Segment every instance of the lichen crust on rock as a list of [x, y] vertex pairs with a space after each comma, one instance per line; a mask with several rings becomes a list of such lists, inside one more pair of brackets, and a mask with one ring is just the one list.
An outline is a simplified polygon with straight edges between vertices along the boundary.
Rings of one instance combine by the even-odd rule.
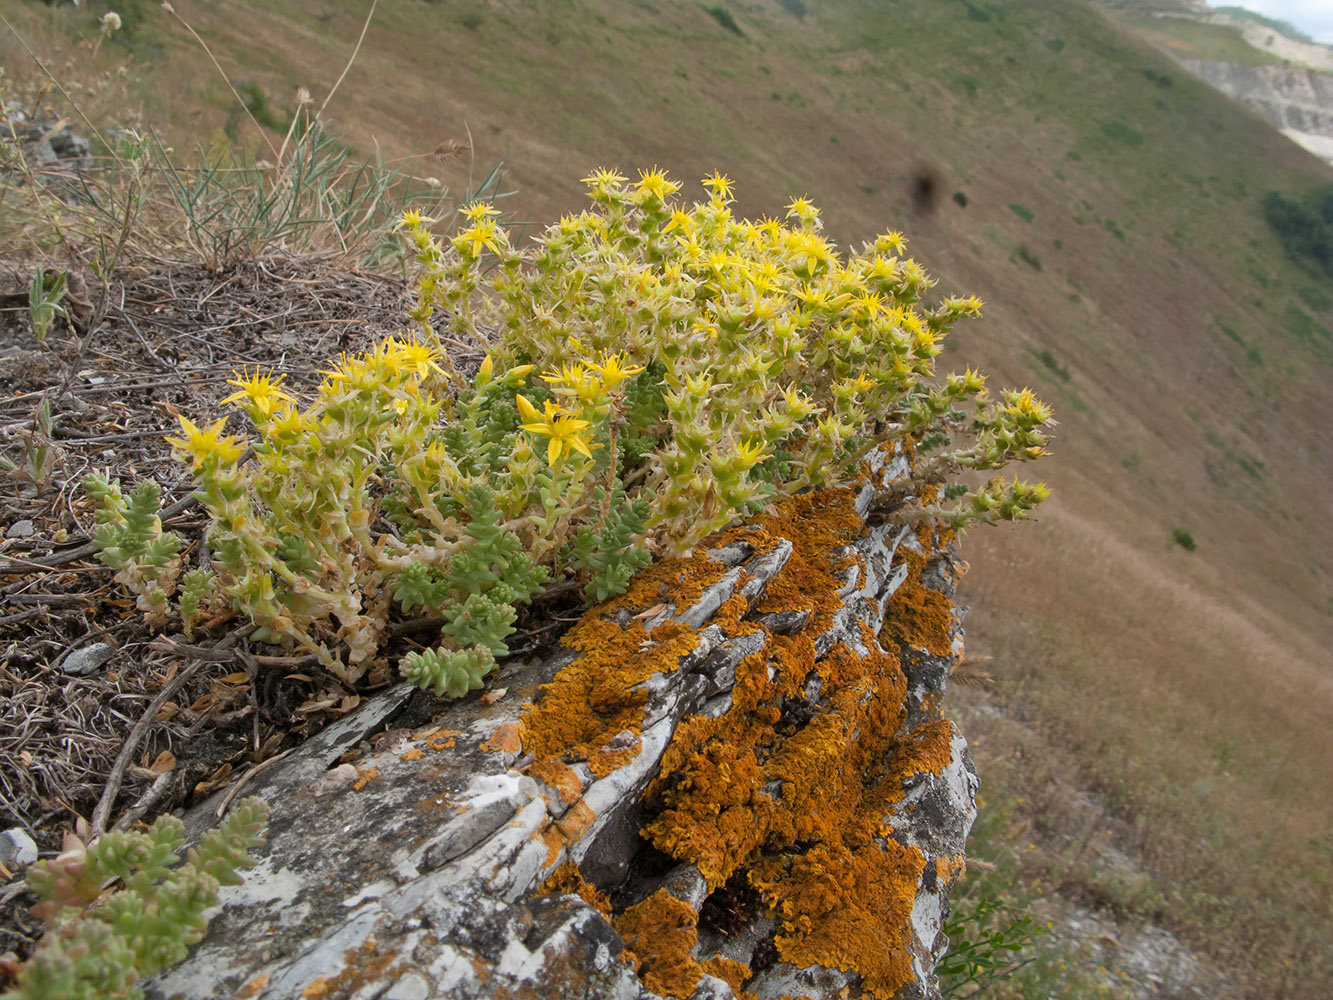
[[[961, 617], [950, 602], [959, 564], [944, 528], [904, 528], [870, 509], [876, 492], [905, 473], [905, 456], [878, 453], [857, 487], [809, 491], [777, 502], [766, 513], [715, 534], [684, 557], [660, 562], [635, 576], [627, 593], [586, 613], [548, 658], [506, 664], [493, 683], [505, 696], [441, 704], [403, 684], [384, 693], [246, 786], [273, 804], [268, 851], [244, 885], [227, 890], [209, 935], [189, 961], [149, 983], [149, 997], [479, 998], [484, 997], [835, 997], [848, 987], [885, 1000], [938, 996], [931, 969], [943, 949], [949, 890], [964, 872], [964, 842], [975, 813], [976, 778], [963, 737], [938, 711], [945, 681], [961, 649]], [[339, 785], [321, 779], [357, 747], [357, 782]]]

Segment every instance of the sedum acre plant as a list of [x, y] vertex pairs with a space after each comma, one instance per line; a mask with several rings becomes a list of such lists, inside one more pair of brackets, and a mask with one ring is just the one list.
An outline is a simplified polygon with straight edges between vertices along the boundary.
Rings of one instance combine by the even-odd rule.
[[188, 947], [202, 939], [208, 925], [203, 913], [218, 903], [218, 886], [241, 884], [239, 869], [256, 864], [248, 849], [263, 843], [269, 808], [263, 800], [253, 796], [238, 803], [221, 826], [205, 835], [196, 849], [192, 848], [184, 865], [174, 868], [184, 829], [180, 820], [168, 814], [158, 818], [147, 832], [111, 832], [89, 847], [70, 834], [59, 857], [33, 865], [27, 876], [28, 887], [42, 899], [32, 911], [48, 925], [38, 949], [18, 974], [17, 988], [0, 1000], [134, 1000], [143, 995], [136, 983], [184, 960]]
[[[804, 197], [790, 202], [785, 222], [740, 220], [732, 215], [732, 183], [719, 173], [703, 181], [709, 196], [686, 207], [675, 199], [680, 186], [658, 170], [641, 172], [637, 184], [607, 169], [585, 177], [593, 207], [562, 219], [524, 251], [514, 246], [484, 206], [470, 209], [470, 226], [443, 245], [427, 231], [428, 220], [409, 214], [403, 225], [423, 267], [414, 315], [428, 343], [438, 343], [432, 322], [438, 308], [450, 313], [454, 329], [486, 345], [500, 364], [536, 364], [557, 395], [553, 410], [567, 439], [606, 445], [634, 495], [648, 499], [650, 546], [678, 552], [779, 492], [842, 481], [870, 450], [895, 438], [910, 438], [938, 454], [918, 466], [917, 482], [935, 481], [961, 469], [990, 469], [1043, 455], [1052, 412], [1028, 390], [989, 396], [984, 378], [972, 370], [932, 383], [943, 340], [958, 319], [980, 313], [979, 299], [950, 297], [929, 308], [923, 298], [934, 282], [905, 252], [903, 236], [889, 232], [845, 260], [822, 235], [818, 210]], [[1048, 495], [1044, 485], [993, 481], [951, 507], [927, 507], [918, 513], [945, 519], [955, 527], [1021, 517]], [[599, 371], [591, 360], [612, 354], [641, 372], [609, 422], [617, 439], [576, 422], [607, 425], [605, 413], [588, 404]]]
[[[404, 215], [401, 229], [422, 266], [413, 318], [422, 327], [420, 340], [394, 339], [333, 364], [313, 401], [303, 407], [269, 374], [238, 373], [229, 402], [246, 412], [258, 435], [249, 441], [182, 418], [175, 454], [190, 463], [211, 518], [212, 572], [182, 580], [179, 610], [188, 625], [212, 602], [229, 602], [256, 621], [256, 638], [301, 646], [349, 684], [362, 678], [385, 635], [391, 613], [437, 616], [441, 623], [437, 648], [403, 657], [401, 672], [426, 688], [456, 696], [476, 688], [506, 649], [518, 612], [546, 583], [575, 579], [590, 602], [618, 594], [655, 553], [677, 553], [779, 493], [848, 479], [871, 450], [899, 438], [917, 448], [916, 472], [885, 505], [955, 526], [1020, 518], [1047, 496], [1044, 485], [994, 479], [977, 490], [958, 484], [927, 505], [918, 486], [1043, 455], [1051, 412], [1027, 390], [991, 395], [973, 370], [935, 380], [935, 359], [953, 323], [980, 310], [976, 298], [923, 299], [932, 282], [892, 232], [845, 260], [821, 235], [817, 210], [803, 198], [790, 203], [786, 222], [735, 219], [727, 177], [709, 177], [707, 198], [686, 208], [673, 199], [679, 186], [654, 169], [633, 184], [605, 169], [587, 178], [594, 207], [561, 220], [526, 249], [516, 248], [484, 203], [466, 208], [467, 227], [442, 244], [417, 212]], [[88, 480], [100, 504], [98, 545], [148, 610], [163, 610], [175, 586], [176, 548], [160, 530], [153, 495], [122, 498], [117, 484]], [[449, 362], [433, 324], [439, 310], [489, 353], [468, 379]]]

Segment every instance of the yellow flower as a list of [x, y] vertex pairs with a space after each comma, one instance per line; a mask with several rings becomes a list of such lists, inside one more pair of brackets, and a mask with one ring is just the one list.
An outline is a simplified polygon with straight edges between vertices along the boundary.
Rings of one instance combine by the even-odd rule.
[[593, 402], [601, 395], [599, 382], [590, 378], [590, 373], [579, 363], [562, 366], [558, 372], [553, 372], [542, 375], [542, 380], [551, 384], [555, 393], [566, 396], [577, 396], [585, 402]]
[[270, 440], [281, 438], [295, 438], [307, 428], [306, 418], [294, 407], [289, 405], [269, 422], [264, 431], [266, 438]]
[[220, 433], [225, 425], [227, 417], [221, 418], [203, 430], [186, 417], [178, 416], [185, 438], [168, 437], [164, 439], [176, 449], [190, 454], [194, 468], [200, 470], [211, 456], [216, 455], [226, 465], [234, 464], [246, 450], [246, 446], [235, 436], [220, 437]]
[[480, 223], [485, 221], [490, 217], [500, 215], [499, 211], [482, 201], [476, 201], [461, 209], [460, 213], [470, 221], [474, 223]]
[[624, 366], [622, 357], [616, 353], [605, 353], [601, 365], [587, 363], [586, 367], [589, 372], [595, 372], [600, 378], [601, 389], [608, 391], [615, 388], [629, 378], [639, 374], [645, 370], [643, 366]]
[[694, 234], [694, 223], [692, 215], [682, 210], [676, 210], [672, 212], [669, 222], [662, 229], [665, 234], [679, 229], [683, 235], [688, 236]]
[[855, 378], [846, 378], [833, 384], [833, 393], [840, 401], [851, 403], [864, 393], [878, 385], [877, 381], [869, 377], [863, 372]]
[[407, 412], [409, 405], [406, 399], [398, 399], [393, 402], [393, 407], [396, 413], [400, 416], [404, 415]]
[[706, 259], [707, 266], [714, 271], [714, 273], [720, 277], [727, 269], [732, 259], [728, 253], [720, 249], [716, 249], [708, 252]]
[[787, 206], [787, 218], [795, 217], [804, 222], [814, 221], [818, 215], [818, 211], [812, 203], [805, 197], [795, 198]]
[[224, 404], [242, 402], [249, 406], [253, 413], [267, 417], [272, 414], [277, 403], [292, 402], [293, 398], [281, 390], [281, 384], [285, 376], [260, 375], [257, 370], [253, 376], [246, 377], [243, 372], [234, 372], [235, 378], [228, 380], [228, 384], [238, 386], [240, 390], [222, 400]]
[[591, 459], [591, 451], [589, 443], [583, 433], [591, 426], [590, 421], [582, 420], [547, 399], [544, 404], [545, 413], [539, 412], [523, 394], [516, 394], [516, 403], [524, 423], [520, 425], [525, 431], [549, 437], [547, 462], [552, 468], [557, 465], [565, 451], [577, 452]]
[[640, 196], [652, 196], [664, 203], [668, 197], [679, 189], [680, 185], [676, 182], [670, 181], [665, 172], [656, 167], [650, 171], [640, 171], [640, 180], [637, 186]]
[[396, 375], [414, 375], [419, 378], [424, 378], [431, 369], [438, 373], [444, 373], [434, 361], [436, 354], [431, 347], [418, 341], [398, 341], [393, 337], [380, 344], [376, 352], [377, 359]]
[[873, 319], [882, 310], [882, 300], [880, 295], [866, 290], [852, 297], [852, 308], [859, 312], [864, 312], [869, 319]]
[[466, 247], [471, 257], [475, 258], [480, 256], [483, 246], [495, 253], [500, 253], [502, 247], [500, 230], [494, 220], [490, 218], [481, 220], [452, 239], [452, 243], [460, 252]]
[[1006, 413], [1022, 418], [1021, 422], [1028, 425], [1042, 424], [1051, 419], [1052, 412], [1051, 408], [1038, 399], [1030, 388], [1025, 388], [1018, 392], [1010, 391], [1006, 393]]
[[742, 471], [747, 470], [769, 457], [762, 442], [741, 441], [732, 446]]
[[785, 412], [796, 419], [800, 420], [814, 413], [819, 412], [820, 408], [794, 386], [783, 390], [782, 394], [784, 402]]
[[591, 186], [599, 193], [624, 182], [626, 178], [613, 170], [603, 168], [599, 168], [592, 174], [582, 179], [582, 182]]
[[782, 230], [782, 224], [777, 220], [766, 216], [758, 222], [757, 229], [758, 235], [770, 242], [775, 241]]
[[416, 210], [410, 210], [404, 212], [401, 217], [395, 228], [399, 230], [406, 229], [417, 229], [432, 224], [437, 220], [425, 216], [420, 212]]
[[448, 452], [443, 442], [437, 439], [432, 441], [427, 447], [426, 452], [426, 458], [431, 462], [437, 465], [444, 466], [449, 459]]
[[702, 183], [711, 190], [718, 199], [727, 199], [731, 196], [732, 182], [729, 178], [719, 172], [715, 171], [712, 175], [703, 179]]
[[907, 242], [900, 232], [892, 231], [881, 236], [876, 242], [876, 249], [882, 252], [884, 250], [890, 250], [895, 253], [901, 255], [906, 248]]

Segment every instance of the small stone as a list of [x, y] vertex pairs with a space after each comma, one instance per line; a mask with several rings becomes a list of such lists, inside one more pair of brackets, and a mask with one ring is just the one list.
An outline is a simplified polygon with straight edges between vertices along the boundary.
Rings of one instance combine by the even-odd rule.
[[106, 663], [117, 651], [115, 647], [106, 643], [94, 643], [70, 654], [61, 665], [62, 671], [70, 675], [84, 676], [92, 674]]
[[430, 984], [421, 976], [412, 973], [399, 977], [383, 996], [383, 1000], [427, 1000], [431, 993]]
[[11, 869], [30, 865], [38, 859], [38, 848], [31, 836], [23, 828], [15, 827], [0, 833], [0, 863]]
[[321, 797], [343, 791], [352, 786], [356, 782], [358, 775], [357, 770], [352, 764], [344, 763], [329, 770], [316, 782], [311, 787], [311, 792], [316, 797]]
[[36, 533], [34, 525], [32, 521], [28, 519], [15, 521], [6, 531], [6, 538], [25, 538], [32, 537]]

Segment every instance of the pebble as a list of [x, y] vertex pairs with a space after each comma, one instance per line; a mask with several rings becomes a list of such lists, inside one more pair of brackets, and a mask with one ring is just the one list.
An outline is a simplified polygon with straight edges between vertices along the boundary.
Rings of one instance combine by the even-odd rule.
[[111, 658], [116, 652], [116, 647], [106, 643], [95, 643], [73, 652], [61, 663], [61, 670], [68, 674], [83, 676], [91, 674], [97, 670]]
[[0, 863], [11, 869], [30, 865], [38, 859], [38, 845], [25, 830], [19, 827], [15, 827], [0, 833]]
[[6, 537], [11, 539], [32, 537], [36, 533], [33, 521], [26, 519], [16, 521], [6, 530]]
[[399, 977], [384, 995], [384, 1000], [427, 1000], [431, 993], [430, 984], [422, 977], [414, 973], [410, 973]]

